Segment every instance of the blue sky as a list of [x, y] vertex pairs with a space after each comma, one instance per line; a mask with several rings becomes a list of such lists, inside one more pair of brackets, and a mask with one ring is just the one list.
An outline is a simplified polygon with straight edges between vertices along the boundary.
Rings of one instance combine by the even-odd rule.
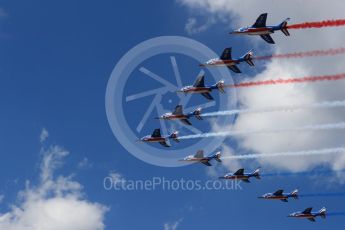
[[[333, 172], [314, 177], [301, 175], [268, 177], [250, 184], [243, 184], [241, 190], [213, 191], [163, 191], [159, 189], [152, 191], [106, 191], [103, 186], [103, 180], [112, 173], [128, 180], [150, 179], [157, 176], [171, 179], [202, 180], [215, 179], [215, 175], [202, 165], [172, 168], [154, 166], [141, 161], [127, 152], [115, 138], [109, 126], [105, 110], [105, 92], [108, 80], [115, 65], [127, 51], [142, 41], [158, 36], [173, 35], [188, 37], [199, 41], [218, 53], [228, 46], [234, 47], [234, 56], [241, 55], [252, 47], [264, 54], [273, 49], [260, 41], [256, 43], [249, 39], [236, 38], [227, 35], [233, 24], [215, 17], [215, 23], [200, 33], [190, 34], [185, 31], [185, 23], [192, 17], [202, 24], [215, 15], [204, 9], [197, 10], [173, 1], [89, 1], [5, 1], [0, 4], [0, 35], [0, 150], [2, 159], [0, 163], [0, 194], [3, 198], [0, 203], [0, 214], [11, 212], [12, 204], [24, 208], [17, 193], [25, 190], [26, 180], [38, 190], [43, 170], [41, 161], [52, 154], [48, 146], [60, 146], [71, 153], [61, 159], [64, 163], [58, 169], [53, 162], [50, 169], [57, 175], [74, 176], [65, 180], [77, 182], [83, 187], [75, 190], [91, 205], [98, 203], [105, 208], [103, 222], [107, 229], [161, 229], [259, 228], [274, 229], [308, 228], [321, 229], [339, 229], [344, 217], [331, 217], [326, 220], [317, 220], [317, 224], [285, 218], [288, 213], [311, 206], [317, 210], [323, 206], [335, 211], [345, 211], [342, 204], [345, 200], [344, 196], [308, 197], [286, 203], [257, 200], [256, 196], [282, 188], [291, 191], [297, 187], [304, 193], [332, 193], [344, 191], [344, 185], [335, 181]], [[250, 170], [259, 165], [264, 165], [263, 172], [297, 171], [286, 166], [279, 168], [270, 163], [252, 161], [237, 163]], [[241, 65], [244, 74], [234, 77], [235, 81], [253, 77], [265, 70], [267, 62], [254, 69]], [[182, 67], [184, 85], [193, 82], [199, 70], [196, 65]], [[241, 145], [238, 140], [228, 139], [225, 143], [246, 153], [256, 150], [253, 146]], [[140, 117], [140, 110], [129, 105], [128, 120], [133, 128]], [[170, 73], [159, 60], [147, 64], [165, 77]], [[132, 79], [134, 91], [151, 87], [153, 82]], [[325, 161], [306, 166], [306, 170], [320, 169], [329, 171], [333, 168]], [[235, 166], [217, 166], [216, 173], [224, 173]], [[50, 133], [46, 140], [40, 142], [41, 129], [45, 129]], [[202, 128], [209, 128], [209, 123], [192, 121]], [[156, 124], [147, 126], [142, 134], [150, 132]], [[276, 34], [278, 42], [284, 38], [281, 34]], [[248, 15], [250, 21], [257, 16]], [[277, 15], [283, 19], [290, 15]], [[266, 9], [257, 9], [261, 12]]]

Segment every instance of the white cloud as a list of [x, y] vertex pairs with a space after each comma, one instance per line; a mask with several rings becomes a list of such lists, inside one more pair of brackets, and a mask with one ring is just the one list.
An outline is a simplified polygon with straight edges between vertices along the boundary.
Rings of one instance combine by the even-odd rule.
[[0, 17], [7, 17], [8, 15], [8, 14], [4, 9], [0, 7]]
[[198, 25], [198, 22], [196, 18], [192, 17], [190, 19], [189, 17], [185, 26], [185, 31], [190, 35], [200, 33], [205, 31], [212, 25], [216, 22], [214, 18], [208, 18], [205, 23], [201, 24]]
[[40, 178], [40, 183], [36, 186], [32, 186], [28, 180], [25, 190], [18, 193], [19, 203], [11, 206], [10, 210], [4, 213], [0, 213], [0, 229], [13, 230], [102, 230], [105, 228], [104, 221], [104, 216], [108, 209], [103, 205], [89, 201], [85, 199], [82, 190], [82, 185], [72, 179], [72, 177], [65, 177], [61, 175], [54, 177], [54, 170], [62, 164], [62, 159], [70, 153], [59, 146], [52, 146], [47, 149], [42, 149], [42, 158]]
[[40, 138], [40, 142], [43, 143], [49, 136], [49, 132], [44, 128], [41, 130]]
[[78, 168], [82, 169], [91, 168], [92, 168], [93, 164], [89, 161], [87, 157], [84, 157], [78, 164]]
[[[195, 10], [199, 13], [201, 8], [206, 13], [205, 17], [219, 17], [216, 15], [231, 15], [223, 17], [230, 23], [232, 28], [237, 28], [241, 26], [251, 25], [260, 13], [269, 12], [267, 25], [277, 24], [287, 17], [292, 17], [291, 24], [300, 22], [344, 18], [345, 1], [337, 0], [329, 2], [319, 0], [301, 1], [297, 0], [287, 1], [276, 1], [272, 0], [262, 1], [250, 0], [246, 1], [234, 0], [179, 0], [185, 5]], [[344, 99], [345, 81], [319, 83], [257, 87], [242, 89], [237, 91], [240, 104], [247, 108], [253, 108], [313, 103], [323, 101]], [[247, 135], [237, 138], [240, 148], [256, 153], [264, 153], [335, 147], [343, 146], [343, 141], [345, 137], [345, 131], [320, 131], [316, 132], [286, 133], [274, 134]], [[328, 110], [304, 110], [256, 114], [244, 114], [239, 116], [234, 126], [235, 130], [271, 129], [313, 124], [338, 122], [344, 120], [345, 114], [344, 109], [332, 109]], [[299, 77], [315, 75], [331, 74], [345, 72], [344, 64], [345, 56], [325, 57], [282, 60], [274, 60], [266, 64], [265, 70], [249, 80], [274, 79], [280, 77]], [[344, 27], [334, 28], [313, 29], [305, 30], [290, 30], [291, 36], [286, 38], [282, 33], [278, 32], [272, 35], [277, 44], [271, 46], [272, 52], [281, 53], [342, 47], [345, 39]], [[345, 167], [345, 158], [338, 155], [325, 155], [327, 156], [288, 158], [267, 158], [259, 160], [259, 164], [268, 164], [274, 167], [288, 169], [294, 171], [305, 170], [321, 164], [327, 164], [336, 169], [341, 169]], [[259, 49], [256, 49], [258, 55], [266, 50], [259, 48], [263, 45], [267, 46], [261, 38], [254, 36], [242, 37], [251, 41]], [[265, 64], [257, 61], [256, 66]], [[303, 7], [298, 6], [303, 3]]]
[[174, 222], [170, 223], [164, 223], [163, 228], [165, 230], [176, 230], [182, 221], [183, 220], [182, 218]]
[[109, 172], [109, 176], [114, 184], [119, 183], [125, 183], [126, 180], [125, 179], [122, 174], [119, 173], [114, 170], [113, 170]]

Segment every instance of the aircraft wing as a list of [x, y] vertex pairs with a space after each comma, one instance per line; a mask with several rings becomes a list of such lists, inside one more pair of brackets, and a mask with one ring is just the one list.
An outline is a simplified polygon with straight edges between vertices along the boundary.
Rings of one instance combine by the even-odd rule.
[[241, 70], [235, 65], [230, 65], [226, 67], [230, 68], [229, 69], [236, 73], [241, 73]]
[[182, 115], [183, 113], [183, 109], [182, 105], [177, 105], [175, 108], [174, 112], [172, 113], [175, 115]]
[[242, 179], [243, 182], [250, 183], [249, 179]]
[[162, 146], [166, 147], [170, 147], [170, 145], [169, 145], [164, 141], [160, 142], [159, 142]]
[[308, 218], [308, 220], [312, 221], [310, 222], [315, 222], [316, 221], [315, 218]]
[[155, 129], [152, 134], [151, 137], [161, 137], [160, 129]]
[[201, 93], [203, 94], [200, 94], [209, 100], [214, 100], [214, 98], [210, 95], [212, 94], [206, 93]]
[[231, 60], [232, 58], [231, 59], [231, 54], [232, 48], [231, 47], [229, 48], [225, 48], [220, 58], [222, 60]]
[[255, 23], [254, 23], [252, 27], [258, 28], [265, 27], [266, 27], [266, 25], [267, 13], [264, 13], [260, 15], [257, 19]]
[[278, 196], [282, 195], [283, 194], [283, 190], [281, 189], [279, 190], [277, 190], [277, 191], [273, 193], [273, 195]]
[[281, 199], [282, 202], [288, 202], [288, 200], [286, 199]]
[[202, 161], [200, 162], [208, 166], [212, 166], [209, 161]]
[[196, 154], [193, 156], [196, 158], [203, 158], [204, 156], [204, 151], [202, 150], [198, 150]]
[[310, 208], [307, 208], [301, 213], [306, 214], [310, 214], [312, 210], [312, 207], [308, 207]]
[[200, 76], [196, 79], [196, 80], [193, 85], [193, 87], [205, 87], [204, 80], [204, 75]]
[[244, 173], [244, 169], [242, 168], [238, 170], [232, 175], [243, 175]]
[[192, 123], [187, 119], [180, 119], [180, 121], [186, 125], [192, 125]]
[[260, 35], [262, 39], [264, 39], [267, 43], [274, 44], [275, 44], [274, 40], [272, 38], [269, 34], [263, 34], [265, 35]]

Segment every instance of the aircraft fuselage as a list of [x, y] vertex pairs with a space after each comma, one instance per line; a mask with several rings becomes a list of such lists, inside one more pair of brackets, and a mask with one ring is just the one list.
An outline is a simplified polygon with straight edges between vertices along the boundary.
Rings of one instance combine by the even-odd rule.
[[279, 30], [274, 27], [262, 27], [258, 28], [250, 27], [248, 28], [243, 28], [239, 30], [232, 32], [232, 34], [236, 34], [241, 35], [241, 34], [246, 35], [263, 35], [270, 34], [274, 33], [275, 30]]
[[224, 60], [218, 59], [220, 60], [215, 60], [209, 63], [206, 63], [202, 65], [204, 66], [231, 66], [235, 65], [240, 64], [240, 60]]
[[162, 116], [161, 119], [168, 120], [175, 120], [188, 119], [189, 117], [187, 115], [183, 114], [176, 115], [174, 114], [166, 114]]
[[164, 137], [143, 137], [141, 140], [141, 141], [146, 142], [154, 143], [158, 142], [162, 142], [166, 141], [166, 138]]
[[187, 87], [189, 88], [184, 88], [182, 91], [185, 93], [208, 93], [212, 91], [213, 90], [209, 87]]
[[250, 176], [248, 175], [228, 175], [223, 178], [225, 179], [236, 179], [241, 180], [245, 179], [245, 180], [250, 178]]

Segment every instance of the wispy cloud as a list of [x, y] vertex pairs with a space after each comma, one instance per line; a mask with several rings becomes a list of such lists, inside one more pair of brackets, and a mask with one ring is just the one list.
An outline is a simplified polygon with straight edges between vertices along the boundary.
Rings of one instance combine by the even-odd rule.
[[40, 142], [43, 143], [49, 136], [49, 132], [44, 128], [41, 130], [40, 138]]
[[4, 9], [0, 7], [0, 18], [3, 17], [7, 17], [8, 15], [8, 14]]
[[109, 172], [109, 176], [112, 180], [112, 181], [114, 184], [119, 183], [125, 183], [126, 180], [125, 180], [124, 176], [120, 173], [114, 170], [112, 170]]
[[19, 203], [11, 206], [9, 211], [0, 214], [0, 229], [13, 230], [35, 230], [39, 229], [52, 230], [58, 229], [71, 230], [102, 230], [105, 228], [104, 221], [105, 214], [109, 208], [101, 204], [90, 201], [84, 198], [82, 185], [76, 181], [70, 176], [66, 177], [62, 175], [55, 176], [54, 173], [57, 168], [62, 165], [64, 159], [69, 153], [68, 151], [59, 146], [51, 146], [46, 149], [41, 149], [42, 158], [40, 170], [40, 181], [38, 185], [32, 185], [27, 180], [26, 188], [18, 193]]
[[180, 219], [174, 222], [170, 223], [164, 223], [163, 228], [165, 230], [176, 230], [180, 224], [183, 220], [181, 217]]
[[207, 19], [206, 22], [202, 23], [199, 23], [197, 19], [193, 17], [189, 18], [188, 19], [185, 26], [185, 31], [190, 35], [196, 34], [199, 33], [206, 31], [209, 27], [216, 23], [216, 20], [212, 17]]
[[91, 163], [87, 157], [85, 157], [79, 162], [78, 163], [78, 168], [81, 169], [85, 169], [92, 168], [93, 164]]

